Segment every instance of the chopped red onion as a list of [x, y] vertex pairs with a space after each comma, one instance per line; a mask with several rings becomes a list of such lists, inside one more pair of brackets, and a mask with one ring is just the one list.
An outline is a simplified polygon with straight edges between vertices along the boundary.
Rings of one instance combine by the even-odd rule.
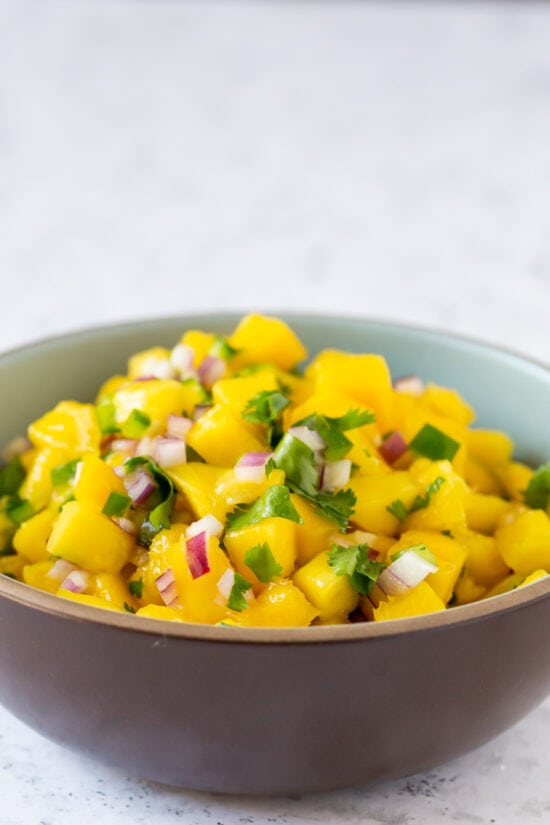
[[116, 516], [112, 516], [112, 521], [123, 530], [130, 535], [135, 535], [137, 531], [136, 525], [130, 519], [123, 517]]
[[57, 559], [46, 575], [61, 582], [72, 572], [78, 570], [78, 566], [63, 559]]
[[437, 571], [437, 567], [413, 549], [405, 552], [389, 565], [378, 577], [377, 584], [386, 595], [395, 595], [405, 592], [419, 584], [428, 575]]
[[235, 478], [240, 481], [262, 482], [265, 478], [265, 467], [268, 461], [274, 454], [270, 452], [250, 452], [243, 455], [239, 460], [235, 466], [234, 471]]
[[157, 484], [151, 477], [146, 470], [140, 467], [124, 477], [123, 481], [128, 495], [136, 505], [143, 504], [157, 488]]
[[211, 536], [217, 537], [223, 532], [223, 525], [213, 514], [207, 514], [207, 515], [189, 525], [186, 530], [186, 538], [190, 539], [204, 532]]
[[195, 353], [192, 347], [182, 344], [177, 344], [173, 349], [170, 356], [170, 362], [172, 366], [180, 375], [183, 378], [189, 377], [190, 373], [193, 373], [193, 366]]
[[182, 464], [186, 462], [186, 446], [184, 441], [180, 438], [176, 438], [168, 436], [159, 436], [154, 439], [153, 446], [153, 456], [160, 467], [165, 468]]
[[208, 532], [204, 531], [185, 540], [186, 556], [189, 568], [193, 579], [197, 579], [210, 571], [210, 567], [208, 559], [208, 541], [209, 537]]
[[143, 436], [137, 444], [135, 451], [135, 456], [143, 456], [152, 457], [153, 453], [153, 439], [149, 436]]
[[216, 356], [211, 355], [207, 355], [198, 368], [198, 377], [200, 382], [208, 386], [212, 386], [216, 381], [223, 377], [226, 371], [226, 362], [222, 359]]
[[379, 448], [379, 452], [386, 462], [391, 465], [401, 457], [408, 450], [408, 445], [400, 431], [395, 431], [382, 442]]
[[61, 584], [59, 588], [67, 590], [73, 593], [82, 593], [87, 587], [89, 583], [89, 574], [85, 571], [76, 569], [70, 572]]
[[328, 462], [323, 466], [321, 488], [324, 492], [334, 492], [334, 490], [344, 487], [349, 481], [351, 473], [352, 462], [348, 459], [344, 459], [336, 461]]
[[212, 404], [198, 404], [195, 408], [193, 416], [194, 421], [196, 421], [209, 411], [212, 407]]
[[161, 358], [154, 356], [152, 356], [144, 360], [139, 378], [171, 379], [176, 377], [176, 371], [170, 362], [169, 358]]
[[325, 450], [326, 445], [319, 433], [314, 430], [309, 429], [307, 426], [297, 426], [289, 428], [288, 433], [304, 443], [314, 451], [319, 450]]
[[134, 456], [138, 443], [137, 439], [125, 438], [116, 438], [111, 441], [110, 446], [110, 450], [125, 453], [131, 456]]
[[229, 567], [221, 576], [217, 583], [217, 588], [219, 592], [226, 602], [228, 600], [234, 583], [235, 575], [234, 571]]
[[407, 375], [394, 380], [393, 383], [393, 387], [397, 392], [408, 393], [417, 396], [421, 395], [424, 390], [424, 382], [418, 376], [412, 375]]
[[155, 583], [159, 591], [161, 597], [165, 605], [169, 607], [174, 605], [178, 601], [178, 596], [175, 578], [173, 570], [171, 568], [167, 568], [160, 576], [155, 579]]
[[184, 438], [187, 434], [193, 425], [193, 420], [184, 416], [169, 414], [166, 421], [167, 426], [167, 430], [166, 434], [171, 437]]

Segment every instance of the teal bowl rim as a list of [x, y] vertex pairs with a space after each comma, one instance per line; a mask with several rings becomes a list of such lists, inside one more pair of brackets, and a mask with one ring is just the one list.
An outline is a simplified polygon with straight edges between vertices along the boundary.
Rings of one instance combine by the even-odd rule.
[[[128, 632], [135, 632], [170, 638], [219, 643], [264, 644], [302, 644], [358, 642], [376, 638], [398, 636], [407, 633], [440, 631], [447, 627], [486, 620], [501, 614], [524, 609], [550, 597], [550, 574], [542, 579], [504, 594], [430, 614], [382, 622], [362, 622], [353, 624], [304, 627], [250, 628], [221, 626], [186, 622], [181, 623], [136, 616], [72, 602], [5, 576], [0, 576], [0, 597], [67, 620], [83, 621]], [[354, 315], [336, 315], [319, 312], [297, 312], [273, 309], [258, 309], [253, 311], [287, 319], [341, 323], [347, 321], [397, 331], [406, 331], [438, 340], [445, 339], [468, 345], [473, 350], [489, 351], [504, 356], [522, 366], [532, 366], [550, 378], [550, 368], [547, 364], [508, 348], [479, 340], [466, 335], [451, 333], [425, 326]], [[181, 319], [187, 325], [215, 318], [230, 322], [239, 320], [247, 310], [239, 311], [208, 311], [177, 315], [146, 317], [133, 320], [93, 325], [28, 342], [0, 353], [0, 361], [10, 360], [31, 350], [55, 345], [68, 339], [79, 340], [109, 333], [116, 329], [177, 322]]]

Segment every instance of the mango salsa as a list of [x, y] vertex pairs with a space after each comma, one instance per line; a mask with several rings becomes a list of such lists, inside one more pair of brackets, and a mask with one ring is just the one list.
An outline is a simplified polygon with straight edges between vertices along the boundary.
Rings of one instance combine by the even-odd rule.
[[156, 620], [202, 623], [232, 627], [306, 627], [312, 625], [394, 620], [442, 611], [528, 585], [550, 574], [550, 462], [535, 470], [515, 458], [513, 442], [507, 433], [475, 427], [475, 410], [457, 391], [422, 379], [393, 380], [383, 355], [326, 349], [307, 361], [307, 348], [285, 321], [255, 313], [244, 317], [227, 338], [212, 330], [187, 329], [172, 348], [156, 346], [131, 356], [125, 374], [105, 378], [94, 402], [66, 399], [45, 411], [9, 449], [10, 460], [0, 471], [0, 574], [79, 604]]

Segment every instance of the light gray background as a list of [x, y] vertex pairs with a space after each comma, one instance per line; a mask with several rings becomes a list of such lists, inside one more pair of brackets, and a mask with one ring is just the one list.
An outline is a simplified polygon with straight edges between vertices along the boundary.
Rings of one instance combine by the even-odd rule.
[[[0, 349], [53, 333], [105, 321], [217, 308], [308, 309], [398, 319], [466, 333], [550, 360], [550, 6], [520, 3], [209, 2], [98, 0], [35, 2], [0, 2]], [[231, 799], [171, 790], [131, 779], [52, 746], [0, 710], [0, 793], [3, 825], [107, 825], [118, 823], [333, 823], [540, 823], [550, 818], [550, 701], [487, 747], [430, 773], [381, 787], [302, 799], [266, 800]]]

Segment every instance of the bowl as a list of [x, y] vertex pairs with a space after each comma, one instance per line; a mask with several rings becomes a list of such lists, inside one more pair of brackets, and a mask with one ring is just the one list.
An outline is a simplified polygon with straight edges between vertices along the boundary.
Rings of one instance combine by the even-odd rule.
[[[424, 770], [478, 746], [508, 727], [544, 699], [550, 688], [550, 577], [505, 595], [431, 615], [386, 622], [294, 629], [254, 629], [175, 624], [104, 611], [64, 600], [0, 576], [0, 702], [16, 716], [47, 737], [136, 776], [188, 788], [231, 793], [292, 794], [363, 785]], [[545, 367], [491, 347], [439, 333], [380, 322], [329, 317], [285, 315], [312, 353], [327, 346], [385, 354], [394, 375], [412, 373], [459, 389], [476, 408], [480, 425], [505, 429], [515, 439], [519, 456], [534, 462], [550, 459], [550, 373]], [[0, 444], [23, 431], [26, 424], [64, 397], [90, 401], [103, 378], [122, 369], [129, 354], [157, 343], [171, 345], [185, 328], [197, 326], [226, 333], [235, 326], [238, 316], [222, 314], [152, 320], [83, 331], [33, 344], [0, 357], [0, 380], [5, 401], [0, 422]]]

